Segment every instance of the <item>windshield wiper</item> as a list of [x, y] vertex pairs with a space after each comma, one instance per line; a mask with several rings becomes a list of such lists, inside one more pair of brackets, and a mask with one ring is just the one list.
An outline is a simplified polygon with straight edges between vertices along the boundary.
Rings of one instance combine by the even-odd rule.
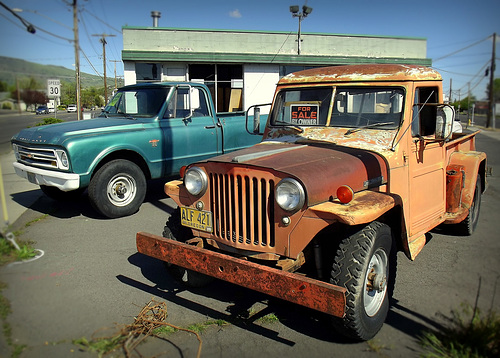
[[371, 128], [379, 126], [394, 124], [394, 122], [381, 122], [377, 123], [374, 123], [370, 124], [360, 127], [350, 129], [345, 133], [343, 134], [346, 136], [353, 133], [363, 129]]

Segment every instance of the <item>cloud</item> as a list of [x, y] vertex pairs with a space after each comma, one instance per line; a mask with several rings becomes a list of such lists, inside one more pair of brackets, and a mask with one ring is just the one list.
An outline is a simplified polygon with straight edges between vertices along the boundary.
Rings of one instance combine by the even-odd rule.
[[234, 10], [229, 12], [229, 16], [233, 18], [241, 18], [242, 16], [239, 10], [237, 9]]

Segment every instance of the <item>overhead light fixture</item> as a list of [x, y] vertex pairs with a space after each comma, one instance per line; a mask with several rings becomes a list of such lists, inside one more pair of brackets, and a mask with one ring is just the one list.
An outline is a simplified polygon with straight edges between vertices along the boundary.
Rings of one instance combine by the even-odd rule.
[[299, 21], [298, 33], [297, 34], [298, 38], [297, 40], [298, 44], [297, 53], [299, 56], [301, 53], [301, 41], [302, 43], [301, 34], [301, 21], [306, 17], [312, 12], [313, 8], [308, 6], [304, 4], [302, 7], [302, 11], [300, 12], [299, 13], [300, 7], [296, 5], [289, 6], [289, 9], [292, 14], [292, 17], [298, 17]]

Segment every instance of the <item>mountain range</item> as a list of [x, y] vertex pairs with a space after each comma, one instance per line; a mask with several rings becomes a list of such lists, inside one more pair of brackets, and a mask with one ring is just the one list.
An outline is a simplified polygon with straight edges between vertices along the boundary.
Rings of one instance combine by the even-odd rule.
[[[33, 78], [44, 86], [40, 89], [46, 88], [47, 79], [58, 79], [62, 82], [74, 83], [76, 81], [75, 76], [75, 71], [61, 66], [49, 65], [44, 65], [26, 61], [21, 59], [0, 56], [0, 81], [6, 82], [9, 85], [15, 85], [16, 79], [20, 80]], [[91, 87], [99, 88], [104, 86], [104, 81], [103, 77], [81, 72], [80, 75], [81, 86], [83, 89]], [[107, 85], [114, 85], [114, 78], [107, 77]], [[118, 78], [118, 87], [123, 86], [123, 79]]]

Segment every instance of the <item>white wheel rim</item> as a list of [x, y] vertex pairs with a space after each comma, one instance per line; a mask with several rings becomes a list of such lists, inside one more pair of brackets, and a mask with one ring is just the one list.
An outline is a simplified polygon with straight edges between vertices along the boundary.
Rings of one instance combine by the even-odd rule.
[[385, 299], [387, 288], [388, 264], [388, 257], [384, 250], [378, 249], [371, 258], [365, 278], [364, 293], [364, 306], [366, 314], [371, 317], [377, 314]]
[[120, 174], [113, 177], [108, 183], [107, 188], [107, 192], [108, 200], [114, 205], [120, 207], [126, 206], [132, 202], [135, 197], [137, 185], [135, 180], [132, 176], [125, 174]]

